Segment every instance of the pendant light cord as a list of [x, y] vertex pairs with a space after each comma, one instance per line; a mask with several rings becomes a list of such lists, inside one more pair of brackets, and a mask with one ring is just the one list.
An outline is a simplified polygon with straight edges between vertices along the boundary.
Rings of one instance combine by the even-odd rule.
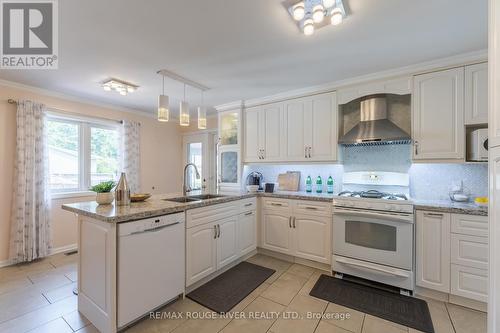
[[165, 77], [166, 76], [162, 75], [162, 93], [164, 96], [164, 81]]

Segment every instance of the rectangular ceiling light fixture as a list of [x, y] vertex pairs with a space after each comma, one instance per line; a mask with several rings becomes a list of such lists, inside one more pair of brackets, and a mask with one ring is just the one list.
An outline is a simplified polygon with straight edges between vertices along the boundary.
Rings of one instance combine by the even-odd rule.
[[135, 92], [139, 87], [140, 86], [136, 85], [120, 80], [112, 78], [102, 82], [102, 86], [105, 91], [111, 91], [113, 90], [119, 93], [124, 96], [128, 94], [129, 93]]

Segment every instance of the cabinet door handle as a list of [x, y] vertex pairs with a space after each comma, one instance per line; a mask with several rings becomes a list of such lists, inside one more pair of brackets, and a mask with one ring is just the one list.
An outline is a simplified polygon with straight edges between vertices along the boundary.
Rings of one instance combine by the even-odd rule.
[[262, 149], [262, 159], [265, 159], [265, 149]]
[[442, 217], [444, 216], [443, 213], [424, 213], [424, 216], [431, 216], [438, 217]]
[[419, 144], [418, 141], [414, 141], [415, 153], [415, 155], [418, 155], [418, 148]]
[[293, 217], [293, 228], [296, 228], [296, 217]]
[[249, 212], [245, 213], [245, 216], [248, 216], [253, 215], [253, 212]]
[[254, 204], [250, 203], [248, 203], [243, 206], [247, 207], [251, 206]]
[[220, 226], [218, 223], [217, 228], [218, 231], [217, 238], [220, 238], [221, 232]]
[[305, 145], [304, 150], [304, 157], [307, 158], [307, 148]]
[[312, 148], [310, 145], [308, 148], [308, 158], [311, 158], [311, 152]]
[[289, 228], [292, 228], [292, 223], [291, 220], [292, 222], [292, 218], [290, 215], [289, 220]]
[[214, 225], [214, 239], [218, 238], [217, 237], [217, 225]]

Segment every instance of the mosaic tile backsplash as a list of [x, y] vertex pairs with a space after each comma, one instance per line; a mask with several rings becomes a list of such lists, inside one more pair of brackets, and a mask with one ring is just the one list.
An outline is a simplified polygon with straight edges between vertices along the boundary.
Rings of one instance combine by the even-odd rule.
[[320, 174], [325, 185], [329, 175], [333, 176], [335, 183], [334, 189], [337, 194], [342, 188], [342, 177], [344, 172], [363, 171], [377, 171], [408, 172], [410, 176], [410, 194], [412, 198], [428, 200], [447, 200], [450, 187], [456, 183], [462, 182], [465, 190], [471, 197], [480, 196], [486, 196], [488, 192], [488, 168], [486, 163], [441, 164], [411, 163], [411, 145], [387, 145], [383, 146], [366, 146], [344, 147], [344, 161], [342, 165], [334, 164], [280, 165], [245, 165], [244, 170], [244, 179], [251, 171], [258, 171], [264, 174], [264, 182], [272, 182], [276, 181], [278, 174], [288, 171], [301, 171], [300, 190], [305, 190], [305, 180], [308, 174], [314, 179]]

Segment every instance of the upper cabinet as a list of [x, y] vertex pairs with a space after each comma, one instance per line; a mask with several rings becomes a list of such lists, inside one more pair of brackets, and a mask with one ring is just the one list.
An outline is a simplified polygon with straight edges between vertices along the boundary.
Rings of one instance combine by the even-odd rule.
[[251, 162], [311, 161], [337, 161], [337, 153], [338, 119], [336, 92], [329, 93], [288, 100], [283, 102], [248, 108], [245, 112], [245, 155], [244, 162]]
[[467, 125], [488, 124], [488, 67], [487, 63], [481, 63], [468, 66], [465, 67], [465, 124]]
[[233, 109], [235, 110], [222, 111], [218, 112], [218, 118], [219, 130], [218, 134], [219, 138], [217, 149], [218, 161], [217, 165], [218, 171], [218, 188], [221, 193], [229, 194], [239, 192], [241, 183], [241, 118], [242, 114], [241, 109]]
[[464, 160], [465, 154], [464, 104], [464, 84], [465, 72], [464, 67], [461, 67], [414, 76], [412, 118], [412, 136], [414, 143], [413, 160]]
[[236, 110], [232, 111], [225, 111], [219, 113], [219, 145], [223, 146], [240, 145], [240, 120], [241, 114], [240, 110]]
[[245, 129], [244, 133], [245, 158], [245, 162], [274, 161], [278, 161], [283, 160], [284, 156], [283, 148], [283, 103], [275, 103], [267, 105], [248, 108], [245, 112]]

